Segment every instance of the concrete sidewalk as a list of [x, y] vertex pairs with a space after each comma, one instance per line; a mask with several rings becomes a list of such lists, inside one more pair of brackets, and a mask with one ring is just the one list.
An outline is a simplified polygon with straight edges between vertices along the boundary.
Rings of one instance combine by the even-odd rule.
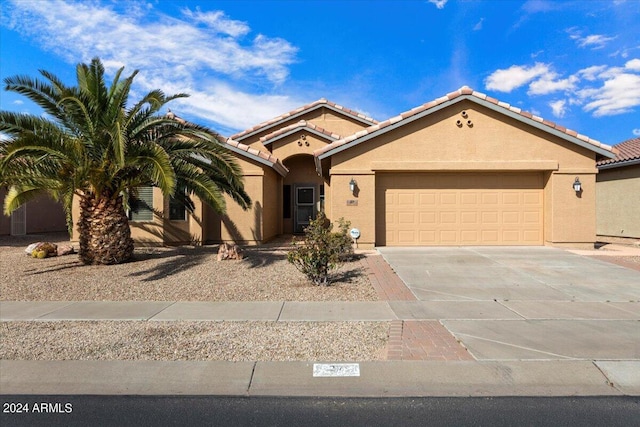
[[[638, 273], [556, 249], [534, 247], [521, 259], [516, 250], [451, 248], [449, 253], [428, 252], [427, 260], [418, 252], [386, 251], [389, 258], [399, 255], [393, 269], [376, 254], [362, 262], [369, 271], [371, 279], [383, 302], [288, 302], [92, 301], [0, 301], [0, 321], [146, 321], [150, 322], [195, 321], [260, 321], [283, 322], [378, 321], [391, 324], [386, 362], [337, 361], [273, 362], [135, 361], [32, 361], [0, 360], [0, 392], [4, 394], [116, 394], [265, 396], [270, 395], [312, 396], [519, 396], [640, 395], [640, 310]], [[607, 278], [605, 286], [594, 281], [594, 273]], [[408, 288], [393, 271], [404, 273]]]

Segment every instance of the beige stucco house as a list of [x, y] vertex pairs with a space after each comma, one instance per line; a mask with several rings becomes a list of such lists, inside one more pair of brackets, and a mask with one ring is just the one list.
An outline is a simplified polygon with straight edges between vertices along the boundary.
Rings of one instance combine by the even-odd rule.
[[635, 138], [613, 146], [617, 151], [617, 157], [600, 161], [597, 165], [599, 171], [596, 184], [596, 200], [597, 234], [601, 236], [633, 238], [640, 238], [640, 138]]
[[[252, 210], [243, 211], [229, 200], [226, 216], [221, 217], [196, 200], [196, 216], [187, 216], [173, 211], [157, 189], [148, 195], [157, 213], [145, 220], [132, 221], [133, 236], [140, 242], [165, 243], [234, 241], [241, 244], [259, 244], [282, 234], [300, 233], [321, 208], [333, 222], [342, 217], [360, 231], [358, 247], [436, 245], [592, 245], [596, 235], [596, 161], [615, 157], [611, 147], [468, 88], [463, 88], [382, 122], [323, 99], [304, 106], [231, 136], [224, 144], [236, 155], [244, 173], [245, 186], [253, 201]], [[578, 180], [579, 192], [573, 189]]]

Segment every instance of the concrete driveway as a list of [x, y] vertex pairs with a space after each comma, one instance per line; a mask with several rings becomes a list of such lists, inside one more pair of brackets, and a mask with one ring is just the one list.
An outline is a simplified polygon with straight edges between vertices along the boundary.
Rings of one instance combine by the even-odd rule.
[[430, 248], [378, 248], [381, 254], [415, 295], [419, 301], [391, 301], [390, 305], [400, 318], [420, 320], [439, 320], [479, 360], [536, 360], [559, 359], [612, 360], [640, 360], [640, 272], [551, 247], [434, 247]]

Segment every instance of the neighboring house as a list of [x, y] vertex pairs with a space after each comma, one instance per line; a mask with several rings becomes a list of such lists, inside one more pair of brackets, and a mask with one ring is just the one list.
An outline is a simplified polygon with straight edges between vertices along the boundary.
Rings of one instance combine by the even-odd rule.
[[[615, 156], [608, 146], [468, 88], [468, 86], [382, 122], [322, 99], [233, 135], [224, 143], [235, 155], [244, 173], [245, 187], [253, 201], [252, 210], [243, 211], [229, 199], [226, 215], [221, 217], [196, 200], [196, 215], [171, 220], [169, 203], [156, 189], [148, 195], [156, 214], [142, 221], [132, 222], [133, 237], [140, 242], [165, 243], [234, 241], [241, 244], [259, 244], [282, 234], [300, 233], [319, 210], [324, 210], [331, 222], [343, 218], [360, 230], [359, 247], [436, 245], [593, 245], [596, 233], [595, 197], [596, 161]], [[573, 191], [576, 178], [580, 184], [580, 191]]]
[[[65, 216], [62, 205], [47, 196], [44, 195], [30, 201], [16, 210], [9, 216], [0, 213], [0, 235], [19, 235], [67, 231]], [[6, 188], [0, 188], [0, 202], [4, 203], [4, 199], [7, 192]]]
[[615, 158], [599, 161], [597, 165], [599, 171], [596, 184], [597, 228], [597, 235], [619, 237], [640, 238], [640, 138], [635, 138], [613, 146], [618, 152]]

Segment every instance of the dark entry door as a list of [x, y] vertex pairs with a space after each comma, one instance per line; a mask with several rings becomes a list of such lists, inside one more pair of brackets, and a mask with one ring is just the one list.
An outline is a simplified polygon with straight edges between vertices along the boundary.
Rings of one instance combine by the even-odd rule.
[[295, 234], [304, 232], [304, 228], [308, 226], [310, 222], [310, 220], [315, 219], [316, 214], [315, 203], [315, 187], [311, 186], [298, 186], [295, 190], [295, 211], [294, 220], [295, 218], [294, 229]]

